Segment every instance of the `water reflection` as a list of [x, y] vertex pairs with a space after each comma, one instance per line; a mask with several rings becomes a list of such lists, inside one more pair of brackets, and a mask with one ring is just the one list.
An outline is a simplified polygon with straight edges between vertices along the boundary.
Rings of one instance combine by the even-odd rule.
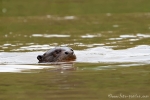
[[134, 39], [139, 40], [143, 38], [150, 38], [150, 35], [146, 34], [141, 34], [139, 33], [135, 35], [126, 35], [128, 34], [124, 35], [121, 35], [117, 38], [110, 38], [107, 40], [117, 40], [130, 39]]
[[[101, 47], [96, 47], [84, 50], [74, 50], [75, 54], [76, 54], [77, 58], [75, 62], [78, 63], [95, 63], [99, 64], [106, 63], [108, 64], [105, 66], [96, 67], [92, 67], [92, 69], [100, 70], [108, 68], [113, 68], [112, 64], [110, 67], [109, 65], [114, 63], [118, 63], [120, 64], [114, 66], [116, 67], [129, 66], [144, 65], [149, 64], [150, 58], [150, 46], [146, 45], [139, 45], [139, 46], [131, 48], [120, 50], [114, 50], [110, 47], [105, 46]], [[10, 68], [8, 67], [10, 66], [5, 67], [5, 63], [7, 65], [23, 64], [37, 65], [38, 61], [36, 58], [37, 58], [37, 55], [43, 54], [44, 51], [40, 51], [36, 52], [1, 52], [0, 55], [1, 56], [0, 61], [1, 67], [7, 70], [7, 67]], [[48, 45], [42, 46], [40, 48], [40, 45], [36, 45], [36, 46], [25, 47], [18, 50], [18, 51], [26, 49], [36, 49], [43, 50], [53, 48]], [[61, 68], [56, 67], [61, 70], [63, 69], [68, 70], [68, 67], [70, 70], [70, 64], [69, 67], [65, 64], [63, 64], [63, 66], [60, 66], [61, 64], [59, 65], [60, 67]], [[40, 66], [35, 66], [35, 68], [39, 69]], [[16, 68], [20, 66], [18, 65], [17, 65]], [[58, 65], [56, 62], [55, 65]], [[12, 66], [11, 68], [13, 68]], [[131, 64], [128, 64], [129, 63]]]
[[100, 33], [94, 34], [96, 35], [91, 34], [87, 33], [89, 34], [83, 35], [82, 34], [81, 38], [90, 38], [101, 37], [101, 34]]
[[2, 12], [5, 13], [7, 12], [7, 9], [6, 8], [2, 8]]
[[32, 34], [32, 37], [43, 37], [48, 38], [57, 37], [61, 38], [66, 37], [70, 37], [70, 35], [65, 35], [53, 34]]
[[119, 25], [113, 25], [114, 29], [115, 28], [119, 27]]
[[10, 64], [7, 63], [6, 65], [1, 63], [0, 66], [0, 72], [25, 72], [23, 73], [28, 72], [37, 72], [35, 73], [39, 72], [38, 69], [43, 69], [42, 71], [46, 72], [51, 71], [59, 71], [60, 73], [64, 73], [66, 71], [71, 71], [76, 70], [76, 66], [75, 68], [74, 63], [70, 62], [71, 63], [63, 63], [59, 62], [61, 63], [47, 63], [35, 64], [37, 63], [33, 64], [20, 64], [22, 63], [18, 64], [16, 63], [12, 64], [8, 63]]
[[64, 19], [68, 20], [72, 20], [77, 18], [74, 16], [65, 16]]
[[[46, 44], [46, 45], [53, 46], [59, 46], [64, 45], [63, 42], [64, 41], [69, 41], [70, 43], [65, 42], [65, 46], [69, 46], [89, 48], [99, 46], [101, 45], [106, 46], [111, 46], [117, 48], [118, 46], [118, 48], [124, 45], [119, 44], [122, 43], [122, 44], [128, 42], [130, 44], [136, 45], [135, 44], [135, 42], [144, 39], [150, 38], [150, 35], [148, 34], [136, 33], [138, 34], [123, 34], [116, 36], [111, 36], [112, 33], [106, 32], [111, 35], [106, 37], [103, 32], [101, 33], [93, 33], [81, 34], [79, 37], [74, 35], [64, 34], [33, 34], [31, 35], [15, 34], [12, 32], [8, 33], [10, 34], [5, 34], [4, 37], [8, 39], [11, 39], [11, 37], [18, 38], [28, 38], [28, 40], [38, 40], [39, 37], [45, 38], [47, 38], [43, 41], [50, 44]], [[2, 49], [1, 51], [17, 51], [22, 50], [20, 51], [25, 51], [30, 50], [28, 51], [35, 50], [37, 49], [31, 49], [31, 47], [38, 45], [44, 46], [45, 47], [45, 44], [43, 45], [40, 44], [32, 41], [23, 43], [23, 42], [20, 41], [22, 40], [18, 40], [18, 41], [11, 42], [7, 41], [6, 43], [0, 45], [0, 46]], [[101, 39], [103, 39], [102, 42], [94, 42], [96, 39], [96, 41]], [[45, 41], [47, 41], [46, 39], [48, 39], [51, 38], [51, 43]], [[94, 44], [91, 44], [92, 42]], [[43, 50], [42, 47], [41, 49]], [[57, 37], [57, 41], [56, 39]], [[105, 42], [104, 40], [105, 38]], [[38, 48], [37, 50], [39, 50]], [[74, 39], [75, 38], [77, 39]], [[61, 40], [63, 41], [60, 41]], [[91, 40], [91, 43], [90, 42]], [[26, 49], [23, 49], [24, 48]], [[30, 49], [27, 49], [28, 48]]]
[[[95, 64], [95, 66], [91, 67], [86, 67], [80, 68], [80, 70], [87, 71], [93, 71], [106, 70], [117, 70], [117, 68], [131, 67], [136, 66], [141, 66], [146, 64], [148, 63], [143, 64], [145, 63], [122, 63], [124, 62], [120, 63], [117, 63], [113, 62], [115, 63], [110, 63], [108, 64], [104, 63], [101, 65], [97, 65]], [[103, 66], [103, 64], [104, 64], [104, 65]], [[94, 64], [93, 64], [93, 65], [94, 65]]]
[[[150, 38], [150, 35], [148, 34], [136, 33], [138, 34], [122, 34], [117, 36], [113, 36], [112, 38], [111, 34], [110, 36], [104, 39], [105, 35], [101, 33], [89, 33], [80, 35], [80, 37], [66, 34], [33, 34], [29, 36], [27, 35], [17, 34], [13, 35], [13, 32], [8, 33], [10, 34], [5, 34], [4, 37], [10, 39], [8, 38], [14, 37], [14, 39], [18, 37], [20, 38], [25, 37], [29, 39], [29, 38], [37, 40], [39, 40], [39, 37], [44, 38], [46, 39], [44, 40], [51, 38], [51, 42], [45, 42], [50, 44], [44, 44], [36, 43], [32, 41], [23, 43], [24, 42], [17, 41], [11, 42], [7, 41], [6, 43], [0, 45], [1, 50], [0, 51], [33, 51], [50, 49], [51, 47], [60, 46], [72, 46], [88, 48], [100, 46], [107, 46], [117, 48], [118, 47], [124, 46], [122, 45], [119, 44], [122, 43], [122, 44], [128, 42], [131, 44], [134, 44], [134, 42], [139, 41], [143, 39], [145, 39]], [[96, 40], [101, 40], [99, 39], [103, 39], [104, 42], [93, 42]], [[64, 45], [63, 42], [64, 41], [66, 41]], [[67, 43], [68, 40], [71, 43]], [[92, 43], [89, 42], [91, 41]], [[62, 41], [60, 41], [61, 39]], [[74, 39], [75, 38], [77, 39]], [[104, 40], [105, 39], [105, 42]]]

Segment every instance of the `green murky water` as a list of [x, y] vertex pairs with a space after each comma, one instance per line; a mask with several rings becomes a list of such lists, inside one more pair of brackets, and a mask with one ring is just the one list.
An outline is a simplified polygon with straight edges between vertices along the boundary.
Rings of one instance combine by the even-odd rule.
[[[0, 74], [0, 99], [5, 100], [51, 100], [71, 100], [102, 100], [121, 99], [128, 100], [126, 99], [139, 100], [149, 100], [150, 92], [149, 83], [150, 85], [150, 45], [150, 9], [150, 0], [134, 0], [126, 1], [114, 0], [116, 1], [108, 0], [107, 1], [101, 0], [42, 0], [44, 1], [36, 0], [27, 1], [13, 0], [0, 0], [0, 6], [1, 10], [0, 17]], [[70, 64], [38, 64], [37, 62], [36, 56], [43, 53], [47, 50], [56, 46], [69, 46], [73, 48], [77, 56], [77, 60]]]

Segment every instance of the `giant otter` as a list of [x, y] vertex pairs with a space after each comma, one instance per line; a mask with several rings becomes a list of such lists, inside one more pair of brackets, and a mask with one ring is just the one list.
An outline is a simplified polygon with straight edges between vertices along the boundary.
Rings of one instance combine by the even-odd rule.
[[59, 62], [74, 61], [76, 59], [76, 55], [74, 53], [73, 49], [69, 47], [56, 47], [54, 48], [49, 50], [45, 53], [42, 55], [38, 55], [37, 58], [39, 61], [39, 63], [48, 62]]

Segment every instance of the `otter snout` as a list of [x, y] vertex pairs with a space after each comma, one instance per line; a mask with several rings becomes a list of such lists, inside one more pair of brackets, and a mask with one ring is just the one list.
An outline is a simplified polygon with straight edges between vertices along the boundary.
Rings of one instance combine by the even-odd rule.
[[38, 55], [37, 58], [39, 61], [42, 61], [43, 56], [42, 55]]

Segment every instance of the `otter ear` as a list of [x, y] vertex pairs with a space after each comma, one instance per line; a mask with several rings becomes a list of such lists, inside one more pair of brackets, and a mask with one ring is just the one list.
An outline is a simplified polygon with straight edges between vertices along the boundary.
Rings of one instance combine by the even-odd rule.
[[38, 55], [37, 58], [40, 62], [41, 61], [43, 56], [42, 55]]

